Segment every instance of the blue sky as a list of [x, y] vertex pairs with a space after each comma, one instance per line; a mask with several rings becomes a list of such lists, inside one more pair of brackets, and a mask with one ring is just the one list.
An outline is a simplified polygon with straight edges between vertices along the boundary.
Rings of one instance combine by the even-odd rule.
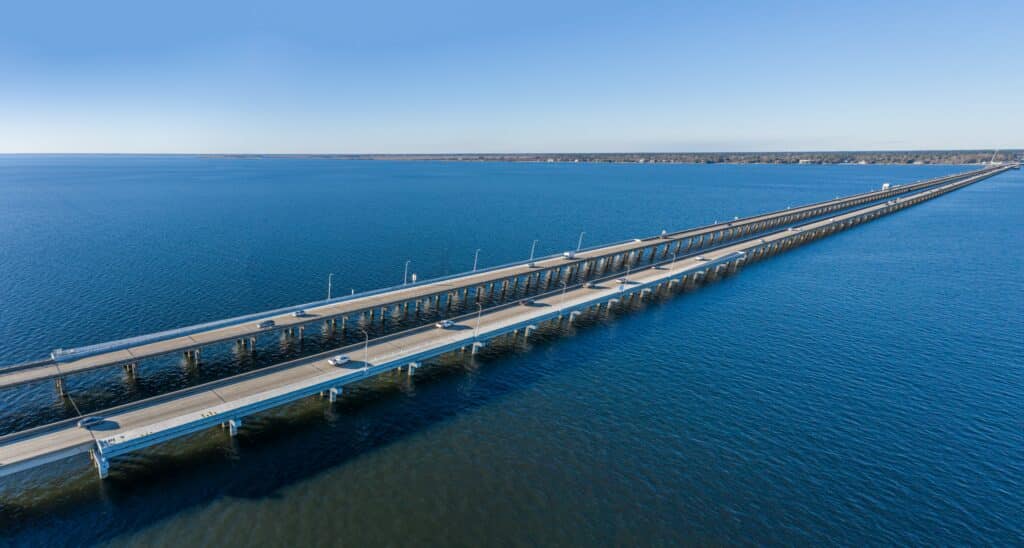
[[806, 150], [1024, 147], [1024, 2], [602, 2], [362, 2], [358, 3], [248, 2], [40, 2], [10, 2], [0, 18], [0, 152], [243, 152], [284, 153]]

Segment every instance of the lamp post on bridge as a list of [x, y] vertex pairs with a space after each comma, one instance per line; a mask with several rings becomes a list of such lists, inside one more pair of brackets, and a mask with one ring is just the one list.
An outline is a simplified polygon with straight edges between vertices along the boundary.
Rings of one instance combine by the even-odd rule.
[[562, 280], [563, 289], [560, 301], [559, 312], [560, 317], [564, 312], [564, 302], [567, 288], [568, 280]]
[[364, 341], [364, 361], [363, 359], [364, 364], [363, 368], [364, 372], [368, 369], [368, 346], [369, 336], [367, 332], [364, 328], [360, 328], [361, 332], [363, 333], [365, 338]]
[[406, 285], [408, 281], [408, 271], [411, 260], [407, 260], [405, 263], [405, 268], [403, 276], [403, 285]]
[[478, 310], [477, 321], [474, 330], [474, 344], [476, 341], [478, 336], [478, 332], [481, 320], [482, 312], [482, 303], [477, 303]]
[[529, 266], [533, 266], [535, 250], [537, 244], [539, 240], [535, 239], [534, 238], [531, 248], [530, 256], [529, 261]]
[[583, 238], [585, 234], [585, 231], [581, 231], [581, 232], [579, 236], [578, 243], [576, 250], [577, 252], [581, 249]]
[[479, 254], [481, 250], [481, 249], [477, 248], [474, 257], [473, 269], [472, 270], [474, 273], [477, 269]]
[[327, 300], [331, 300], [332, 288], [332, 281], [334, 274], [335, 273], [331, 273], [329, 274], [328, 283]]

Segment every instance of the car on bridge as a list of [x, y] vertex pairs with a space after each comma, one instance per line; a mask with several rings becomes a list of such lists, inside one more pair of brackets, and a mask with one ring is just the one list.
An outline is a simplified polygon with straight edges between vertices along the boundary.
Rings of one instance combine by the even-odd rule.
[[532, 306], [535, 304], [535, 300], [531, 298], [527, 298], [520, 301], [519, 302], [520, 305], [525, 306]]
[[709, 259], [704, 256], [699, 256], [694, 259], [701, 262], [705, 262], [709, 260]]
[[91, 416], [83, 418], [76, 423], [78, 427], [87, 429], [91, 427], [99, 424], [105, 422], [106, 418], [99, 416]]
[[455, 322], [451, 320], [442, 320], [442, 321], [435, 323], [435, 327], [443, 329], [447, 329], [453, 327], [455, 324]]
[[258, 323], [256, 328], [263, 329], [270, 328], [275, 326], [276, 322], [273, 320], [267, 320]]
[[352, 360], [346, 355], [338, 355], [329, 359], [328, 363], [335, 366], [340, 366], [348, 363]]

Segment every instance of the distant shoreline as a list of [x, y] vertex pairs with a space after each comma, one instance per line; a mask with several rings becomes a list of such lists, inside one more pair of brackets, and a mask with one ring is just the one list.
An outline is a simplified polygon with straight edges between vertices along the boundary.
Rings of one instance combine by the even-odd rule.
[[854, 165], [959, 165], [982, 164], [990, 162], [1019, 162], [1024, 156], [1024, 148], [997, 152], [989, 150], [911, 151], [760, 152], [690, 153], [572, 153], [468, 154], [203, 154], [199, 156], [215, 158], [294, 158], [356, 160], [414, 161], [481, 162], [560, 163], [669, 164], [769, 164]]
[[155, 156], [173, 156], [227, 159], [311, 159], [334, 160], [470, 162], [561, 163], [648, 164], [695, 164], [814, 165], [975, 165], [991, 163], [1024, 163], [1024, 149], [1011, 149], [998, 151], [977, 149], [971, 150], [866, 151], [745, 152], [671, 153], [485, 153], [408, 154], [304, 154], [232, 153], [7, 153], [0, 152], [0, 156], [115, 156], [132, 157]]

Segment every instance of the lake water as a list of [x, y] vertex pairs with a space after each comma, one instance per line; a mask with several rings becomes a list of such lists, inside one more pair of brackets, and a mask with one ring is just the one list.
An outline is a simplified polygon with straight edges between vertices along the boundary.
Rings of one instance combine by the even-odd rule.
[[[589, 316], [561, 333], [547, 328], [525, 345], [493, 347], [475, 358], [443, 357], [408, 377], [380, 379], [352, 389], [335, 406], [313, 398], [249, 420], [235, 440], [217, 429], [116, 461], [104, 483], [81, 458], [0, 480], [0, 543], [22, 546], [111, 545], [408, 545], [921, 544], [1024, 544], [1024, 259], [1019, 249], [1024, 226], [1024, 174], [1017, 170], [759, 263], [697, 291], [607, 316]], [[401, 283], [406, 259], [421, 279], [469, 269], [479, 247], [481, 267], [526, 258], [535, 238], [541, 255], [574, 247], [582, 230], [584, 245], [623, 240], [796, 205], [965, 170], [963, 166], [789, 166], [448, 163], [136, 156], [0, 156], [0, 364], [40, 358], [53, 350], [324, 298], [331, 271], [336, 295]], [[125, 383], [119, 370], [85, 374], [69, 382], [75, 404], [89, 411], [267, 364], [213, 355], [200, 369], [181, 366], [177, 358], [142, 363], [137, 383]], [[0, 393], [0, 431], [7, 432], [75, 415], [45, 382]], [[291, 356], [285, 348], [263, 360]]]

